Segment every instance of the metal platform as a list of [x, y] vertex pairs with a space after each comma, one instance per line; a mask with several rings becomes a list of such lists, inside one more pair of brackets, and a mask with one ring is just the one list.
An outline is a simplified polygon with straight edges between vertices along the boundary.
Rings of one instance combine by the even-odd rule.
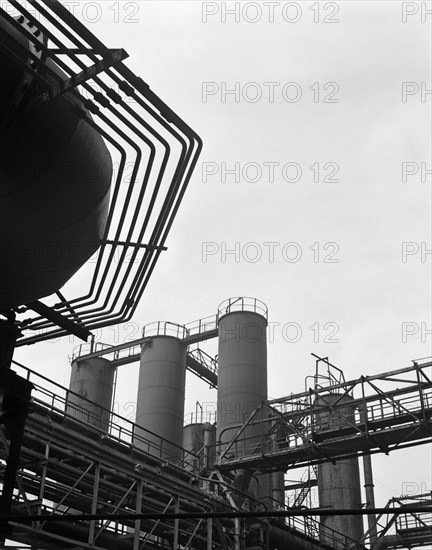
[[[222, 471], [244, 467], [265, 471], [280, 470], [362, 455], [380, 452], [388, 453], [394, 450], [432, 441], [432, 361], [421, 364], [415, 364], [411, 367], [373, 376], [363, 376], [355, 380], [317, 389], [264, 403], [255, 409], [244, 424], [236, 427], [230, 442], [221, 450], [217, 466]], [[261, 441], [257, 444], [256, 437], [252, 443], [245, 435], [250, 425], [260, 426]], [[331, 414], [333, 423], [331, 429], [316, 418]], [[335, 393], [341, 397], [335, 404], [326, 401], [326, 395]], [[344, 396], [356, 394], [347, 406]], [[354, 421], [350, 420], [350, 410], [356, 409]]]

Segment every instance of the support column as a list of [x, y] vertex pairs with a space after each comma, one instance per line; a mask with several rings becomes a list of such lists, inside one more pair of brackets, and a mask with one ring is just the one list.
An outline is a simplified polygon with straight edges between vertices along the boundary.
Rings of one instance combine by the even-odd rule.
[[[334, 464], [330, 462], [318, 464], [318, 482], [319, 504], [321, 508], [336, 509], [362, 509], [361, 494], [361, 489], [358, 458], [338, 460]], [[350, 403], [354, 400], [349, 394], [330, 393], [325, 395], [321, 394], [317, 397], [315, 404], [317, 409], [316, 424], [318, 433], [334, 432], [350, 426], [355, 422], [355, 407]], [[363, 521], [362, 516], [321, 516], [321, 524], [330, 528], [360, 543], [363, 534]]]
[[[366, 500], [366, 508], [374, 509], [375, 507], [374, 489], [371, 456], [369, 455], [364, 455], [363, 458], [364, 475]], [[377, 541], [377, 530], [376, 519], [375, 514], [371, 513], [372, 514], [368, 514], [368, 529], [370, 533], [369, 539], [371, 548]]]
[[21, 335], [20, 331], [15, 325], [15, 316], [13, 312], [10, 312], [6, 315], [8, 320], [0, 320], [0, 366], [6, 368], [10, 368], [17, 338]]
[[[136, 514], [140, 514], [142, 510], [143, 485], [143, 482], [141, 479], [137, 481], [137, 491], [136, 510]], [[140, 540], [141, 520], [139, 519], [135, 521], [135, 530], [134, 535], [133, 550], [140, 550]]]
[[[91, 514], [97, 514], [97, 506], [99, 486], [100, 476], [100, 464], [98, 461], [95, 465], [94, 481], [93, 490], [91, 512]], [[97, 520], [91, 520], [90, 523], [88, 542], [91, 545], [93, 545], [95, 540], [95, 524]]]
[[[47, 473], [51, 442], [47, 440], [45, 447], [44, 460], [42, 473], [41, 477], [39, 493], [38, 514], [41, 515], [43, 508], [43, 504], [45, 485], [46, 477]], [[36, 527], [39, 528], [41, 527], [41, 523], [36, 521]]]
[[208, 518], [207, 521], [207, 550], [212, 550], [213, 544], [213, 520], [212, 518]]
[[[173, 549], [178, 549], [179, 531], [179, 520], [178, 518], [174, 520], [174, 534]], [[180, 510], [180, 498], [181, 497], [177, 496], [175, 502], [175, 513], [178, 514]]]
[[[15, 486], [17, 469], [19, 464], [21, 445], [33, 386], [29, 381], [22, 378], [10, 369], [16, 340], [20, 333], [14, 323], [15, 315], [11, 313], [7, 315], [7, 320], [0, 320], [0, 398], [1, 404], [0, 423], [5, 427], [6, 437], [10, 440], [6, 468], [4, 473], [2, 493], [0, 503], [0, 515], [9, 515]], [[0, 524], [0, 542], [4, 542], [10, 530], [7, 520], [2, 522]]]

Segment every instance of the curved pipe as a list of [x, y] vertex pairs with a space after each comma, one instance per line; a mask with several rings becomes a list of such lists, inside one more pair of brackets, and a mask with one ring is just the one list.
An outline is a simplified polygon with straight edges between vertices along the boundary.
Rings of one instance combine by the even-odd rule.
[[[178, 140], [182, 146], [182, 152], [180, 156], [176, 170], [173, 177], [173, 182], [175, 182], [175, 195], [180, 185], [185, 170], [185, 166], [189, 163], [190, 158], [192, 154], [193, 144], [191, 138], [189, 141], [189, 151], [184, 140], [161, 118], [154, 111], [150, 111], [147, 105], [134, 92], [133, 95], [137, 102], [143, 107]], [[152, 97], [151, 102], [154, 104], [158, 104], [160, 111], [172, 112], [156, 95], [147, 88], [144, 91], [140, 90], [143, 95]], [[74, 304], [74, 309], [77, 310], [96, 302], [100, 294], [101, 287], [91, 302], [86, 302], [85, 300], [88, 296], [84, 298], [84, 303], [82, 298], [75, 299], [70, 301], [70, 304]], [[107, 325], [107, 319], [111, 318], [110, 325], [114, 322], [115, 317], [120, 314], [111, 315], [119, 296], [119, 291], [111, 305], [111, 306], [103, 317], [104, 321], [103, 325], [99, 322], [95, 327]], [[165, 140], [163, 140], [162, 136], [153, 131], [144, 120], [131, 110], [129, 106], [125, 105], [123, 107], [139, 122], [145, 126], [155, 136], [163, 143], [166, 144]], [[97, 312], [102, 311], [107, 307], [107, 300], [110, 292], [108, 291], [104, 304], [96, 308], [86, 311], [85, 314], [81, 315], [81, 319], [86, 320]], [[121, 117], [122, 121], [134, 132], [152, 148], [153, 146], [152, 154], [154, 159], [154, 147], [149, 140], [123, 117]], [[166, 223], [167, 209], [171, 208], [171, 201], [170, 194], [174, 193], [170, 188], [170, 193], [165, 200], [161, 214], [163, 223]], [[51, 14], [42, 8], [39, 9], [44, 15], [49, 20], [55, 25], [60, 28], [59, 23]], [[64, 29], [62, 27], [62, 30], [66, 35], [71, 40], [79, 47], [85, 46], [73, 35]], [[150, 254], [146, 254], [145, 262], [140, 271], [145, 273], [154, 250], [149, 249]], [[51, 6], [56, 13], [68, 17], [69, 15], [62, 6], [56, 6]], [[94, 81], [106, 91], [109, 91], [109, 87], [102, 81], [95, 76]], [[144, 190], [151, 170], [152, 158], [146, 171]], [[159, 183], [165, 169], [167, 150], [166, 151], [163, 165], [158, 179]], [[138, 87], [142, 83], [141, 79], [137, 79], [130, 71], [129, 79], [133, 77], [136, 81], [135, 83]], [[132, 284], [133, 288], [136, 284], [137, 278], [140, 283], [142, 279], [138, 272]], [[95, 96], [95, 91], [89, 86], [85, 84], [84, 88]], [[158, 239], [163, 228], [156, 228], [156, 236]], [[109, 108], [115, 115], [120, 116], [118, 112], [110, 105]], [[77, 56], [74, 56], [77, 63], [84, 68], [84, 66]], [[58, 41], [54, 35], [50, 35], [50, 39], [58, 43]], [[104, 48], [102, 43], [93, 37], [100, 47]], [[135, 308], [135, 306], [129, 313], [128, 318], [130, 318]], [[124, 320], [124, 312], [117, 321]], [[124, 258], [127, 251], [123, 249], [122, 258]], [[129, 262], [128, 271], [129, 272], [132, 266], [132, 262]], [[195, 166], [197, 159], [197, 153], [195, 153], [195, 162], [193, 166]], [[173, 112], [173, 118], [180, 120]], [[113, 77], [111, 70], [106, 73]], [[136, 306], [138, 299], [134, 299], [133, 302]], [[153, 235], [150, 240], [150, 245], [154, 240]], [[166, 237], [166, 233], [161, 245], [162, 247]], [[161, 252], [160, 251], [156, 255], [156, 260]], [[128, 70], [123, 66], [123, 72]], [[118, 271], [121, 264], [121, 260], [117, 269]], [[151, 272], [154, 266], [155, 262], [154, 260]], [[95, 61], [97, 61], [96, 57], [93, 56]], [[139, 234], [142, 236], [143, 231]], [[114, 283], [113, 282], [111, 286], [112, 288]], [[189, 170], [190, 174], [191, 176], [191, 170]], [[133, 181], [134, 177], [130, 179]], [[177, 210], [178, 204], [175, 210]], [[198, 152], [199, 155], [200, 148]], [[142, 295], [143, 288], [141, 292]], [[170, 225], [169, 223], [168, 230]]]
[[[134, 266], [132, 260], [126, 267], [118, 287], [113, 288], [111, 276], [116, 280], [116, 264], [109, 269], [109, 257], [113, 257], [113, 248], [104, 254], [106, 246], [111, 246], [111, 231], [105, 230], [103, 241], [110, 239], [108, 244], [102, 243], [103, 247], [94, 270], [87, 295], [67, 301], [60, 295], [60, 302], [55, 307], [59, 314], [85, 323], [90, 330], [130, 319], [153, 271], [184, 194], [202, 147], [202, 141], [172, 110], [153, 93], [145, 83], [120, 62], [104, 72], [126, 96], [130, 96], [153, 118], [150, 122], [146, 114], [136, 112], [98, 76], [94, 75], [91, 80], [102, 88], [102, 94], [98, 93], [85, 81], [80, 84], [90, 94], [91, 100], [86, 100], [73, 88], [66, 95], [74, 98], [99, 116], [104, 129], [95, 123], [89, 123], [89, 116], [79, 114], [83, 125], [88, 124], [101, 135], [106, 128], [102, 113], [108, 107], [110, 119], [114, 115], [120, 122], [120, 127], [126, 125], [150, 150], [151, 162], [156, 160], [155, 141], [163, 147], [161, 160], [162, 164], [157, 169], [148, 164], [142, 189], [138, 189], [139, 201], [143, 201], [147, 181], [157, 179], [156, 186], [149, 197], [150, 207], [138, 220], [136, 209], [131, 225], [125, 228], [125, 232], [141, 238], [148, 227], [152, 208], [157, 205], [156, 194], [162, 187], [172, 149], [167, 140], [170, 135], [180, 146], [179, 157], [175, 159], [174, 174], [168, 184], [167, 195], [163, 201], [148, 243], [148, 248], [141, 257], [139, 264]], [[59, 47], [58, 37], [62, 37], [78, 48], [86, 49], [88, 61], [100, 62], [98, 55], [111, 57], [111, 52], [60, 4], [56, 2], [41, 2], [37, 7], [38, 12], [50, 23], [49, 27], [35, 18], [33, 14], [20, 5], [15, 6], [29, 22], [29, 28], [47, 36], [52, 44]], [[26, 328], [34, 330], [48, 329], [43, 334], [22, 338], [18, 344], [30, 343], [65, 334], [65, 330], [59, 329], [41, 317], [26, 320]], [[89, 66], [72, 49], [68, 54], [69, 62], [44, 47], [41, 55], [48, 55], [69, 77], [73, 76], [72, 61], [84, 70]], [[127, 239], [120, 253], [122, 259], [131, 250], [134, 259], [139, 255], [138, 246], [130, 249], [131, 243]], [[64, 79], [52, 89], [57, 95]], [[137, 177], [141, 164], [135, 162], [135, 173]], [[34, 45], [36, 40], [32, 35], [28, 37], [22, 33]], [[154, 126], [153, 120], [163, 127], [162, 131]], [[43, 68], [44, 63], [36, 63], [36, 69]], [[113, 136], [119, 135], [118, 128], [114, 128]], [[115, 142], [113, 146], [119, 149], [120, 145]], [[95, 243], [100, 244], [100, 238]], [[122, 204], [116, 211], [121, 210]]]

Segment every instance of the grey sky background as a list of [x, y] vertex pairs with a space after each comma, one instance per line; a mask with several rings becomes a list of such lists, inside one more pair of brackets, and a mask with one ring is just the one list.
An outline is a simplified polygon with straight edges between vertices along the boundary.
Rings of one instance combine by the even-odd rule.
[[[298, 2], [301, 12], [298, 22], [286, 22], [282, 9], [288, 2], [274, 3], [274, 23], [263, 3], [254, 3], [245, 13], [241, 2], [238, 23], [232, 14], [223, 19], [223, 5], [233, 8], [235, 3], [167, 2], [104, 2], [98, 3], [102, 17], [96, 22], [94, 9], [81, 2], [75, 12], [106, 45], [125, 48], [131, 56], [128, 65], [202, 137], [205, 147], [167, 242], [168, 251], [163, 253], [131, 325], [102, 330], [101, 341], [116, 344], [139, 336], [142, 326], [152, 321], [165, 320], [184, 323], [216, 313], [219, 302], [234, 296], [253, 296], [267, 303], [274, 333], [268, 345], [269, 396], [274, 397], [304, 391], [304, 378], [314, 373], [315, 363], [310, 353], [326, 356], [351, 379], [409, 366], [412, 359], [431, 356], [431, 293], [430, 174], [421, 175], [421, 164], [431, 170], [431, 94], [424, 91], [431, 88], [431, 15], [421, 14], [421, 3], [383, 2]], [[430, 490], [430, 448], [425, 446], [373, 458], [378, 506], [404, 491], [404, 483], [416, 483], [420, 490]], [[79, 342], [65, 339], [17, 350], [16, 359], [67, 386], [70, 372], [66, 357]], [[120, 410], [135, 399], [137, 365], [120, 369], [117, 396]], [[195, 401], [214, 402], [217, 395], [202, 382], [188, 377], [186, 412], [195, 410]], [[303, 173], [297, 182], [285, 180], [296, 175], [294, 166], [283, 173], [286, 163], [297, 163]], [[418, 86], [418, 92], [402, 98], [404, 82]], [[281, 90], [289, 83], [297, 83], [286, 88], [290, 99], [301, 89], [299, 102], [287, 101]], [[403, 162], [420, 171], [402, 180]], [[223, 174], [223, 167], [233, 170], [238, 162], [241, 175]], [[300, 13], [294, 5], [284, 14], [293, 20]], [[233, 90], [238, 82], [239, 96], [223, 94], [223, 87]], [[312, 165], [319, 166], [319, 181], [315, 183]], [[203, 22], [203, 10], [218, 10]], [[216, 353], [214, 342], [203, 349]], [[203, 91], [216, 91], [204, 100]], [[225, 249], [237, 250], [237, 254], [224, 254]], [[325, 16], [338, 21], [325, 24]], [[263, 95], [254, 103], [256, 91]], [[322, 180], [333, 175], [334, 182]]]

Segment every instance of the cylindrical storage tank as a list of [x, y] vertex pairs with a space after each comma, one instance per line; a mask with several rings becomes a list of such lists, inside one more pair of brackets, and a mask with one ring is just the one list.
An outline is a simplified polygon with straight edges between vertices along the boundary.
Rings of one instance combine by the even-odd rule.
[[200, 460], [193, 455], [198, 455], [203, 456], [204, 444], [204, 424], [200, 423], [193, 424], [189, 424], [183, 428], [183, 445], [184, 450], [190, 452], [191, 454], [186, 454], [185, 459], [185, 468], [188, 470], [194, 470], [200, 468]]
[[[91, 122], [91, 116], [79, 99], [69, 92], [58, 96], [55, 100], [34, 102], [35, 99], [49, 93], [52, 85], [56, 87], [68, 77], [49, 57], [37, 71], [49, 84], [31, 77], [24, 65], [30, 63], [26, 50], [43, 57], [42, 53], [12, 25], [2, 19], [0, 30], [0, 41], [7, 46], [0, 51], [1, 88], [0, 94], [0, 263], [2, 274], [0, 286], [0, 310], [7, 310], [22, 304], [27, 304], [58, 291], [99, 248], [105, 229], [108, 213], [112, 172], [112, 161], [110, 153], [101, 135]], [[38, 29], [20, 19], [25, 31], [37, 34]], [[47, 40], [40, 36], [39, 41], [44, 44]], [[25, 47], [24, 54], [18, 44]]]
[[[192, 454], [188, 456], [186, 453], [185, 460], [185, 468], [190, 470], [195, 469], [209, 469], [213, 466], [215, 459], [216, 431], [216, 426], [206, 422], [204, 423], [194, 423], [186, 425], [183, 429], [183, 448]], [[197, 459], [192, 455], [196, 455], [200, 458]]]
[[[285, 507], [285, 475], [284, 471], [276, 471], [271, 474], [272, 478], [272, 489], [271, 498], [272, 506], [275, 508]], [[275, 449], [279, 448], [278, 435], [278, 429], [276, 432], [272, 433], [271, 437], [272, 443], [272, 447]]]
[[215, 462], [216, 456], [216, 426], [206, 421], [203, 426], [204, 434], [204, 467], [208, 470], [212, 469]]
[[[185, 459], [185, 469], [192, 470], [200, 469], [202, 461], [204, 448], [204, 423], [191, 423], [183, 427], [183, 441], [182, 445], [185, 451], [192, 453], [190, 454], [186, 454]], [[195, 458], [194, 454], [200, 457], [201, 458]]]
[[186, 359], [186, 346], [180, 338], [164, 334], [152, 337], [142, 345], [139, 376], [137, 401], [136, 424], [145, 430], [136, 429], [135, 445], [145, 451], [168, 460], [176, 462], [181, 458], [183, 441], [183, 430], [185, 387]]
[[[329, 462], [318, 465], [318, 484], [319, 506], [324, 508], [345, 509], [362, 509], [361, 489], [358, 458], [339, 460], [334, 464]], [[349, 426], [355, 422], [355, 407], [352, 403], [353, 399], [349, 394], [332, 393], [317, 397], [315, 404], [319, 407], [336, 407], [334, 409], [317, 412], [316, 419], [317, 433], [332, 430], [336, 430]], [[358, 542], [360, 541], [363, 535], [363, 521], [362, 516], [348, 515], [341, 515], [337, 516], [321, 516], [321, 524], [330, 528]]]
[[274, 472], [255, 473], [251, 481], [250, 489], [254, 497], [262, 501], [267, 509], [279, 509], [284, 506], [284, 473], [279, 471]]
[[272, 478], [272, 489], [271, 500], [274, 508], [285, 505], [285, 479], [284, 472], [279, 472], [274, 472], [270, 474]]
[[[259, 474], [257, 476], [260, 494], [259, 493], [259, 498], [266, 504], [268, 509], [279, 509], [285, 505], [285, 486], [284, 471], [274, 471], [274, 472]], [[276, 434], [271, 434], [271, 442], [272, 448], [277, 448], [277, 439]]]
[[72, 362], [72, 369], [68, 395], [67, 398], [66, 413], [75, 418], [102, 429], [104, 431], [108, 430], [114, 383], [115, 370], [110, 361], [104, 358], [96, 357], [91, 359], [81, 360], [77, 359]]
[[[218, 320], [219, 332], [218, 367], [217, 422], [217, 439], [221, 453], [225, 448], [225, 444], [230, 442], [241, 424], [248, 418], [253, 410], [267, 399], [267, 344], [266, 339], [267, 317], [267, 307], [256, 299], [238, 298], [228, 300], [219, 306]], [[259, 424], [247, 428], [241, 435], [242, 442], [236, 445], [236, 450], [241, 453], [246, 453], [261, 441], [261, 425]], [[244, 492], [248, 487], [253, 472], [237, 471], [238, 489]], [[255, 496], [259, 496], [259, 489], [251, 487]], [[254, 420], [260, 420], [258, 415]]]

